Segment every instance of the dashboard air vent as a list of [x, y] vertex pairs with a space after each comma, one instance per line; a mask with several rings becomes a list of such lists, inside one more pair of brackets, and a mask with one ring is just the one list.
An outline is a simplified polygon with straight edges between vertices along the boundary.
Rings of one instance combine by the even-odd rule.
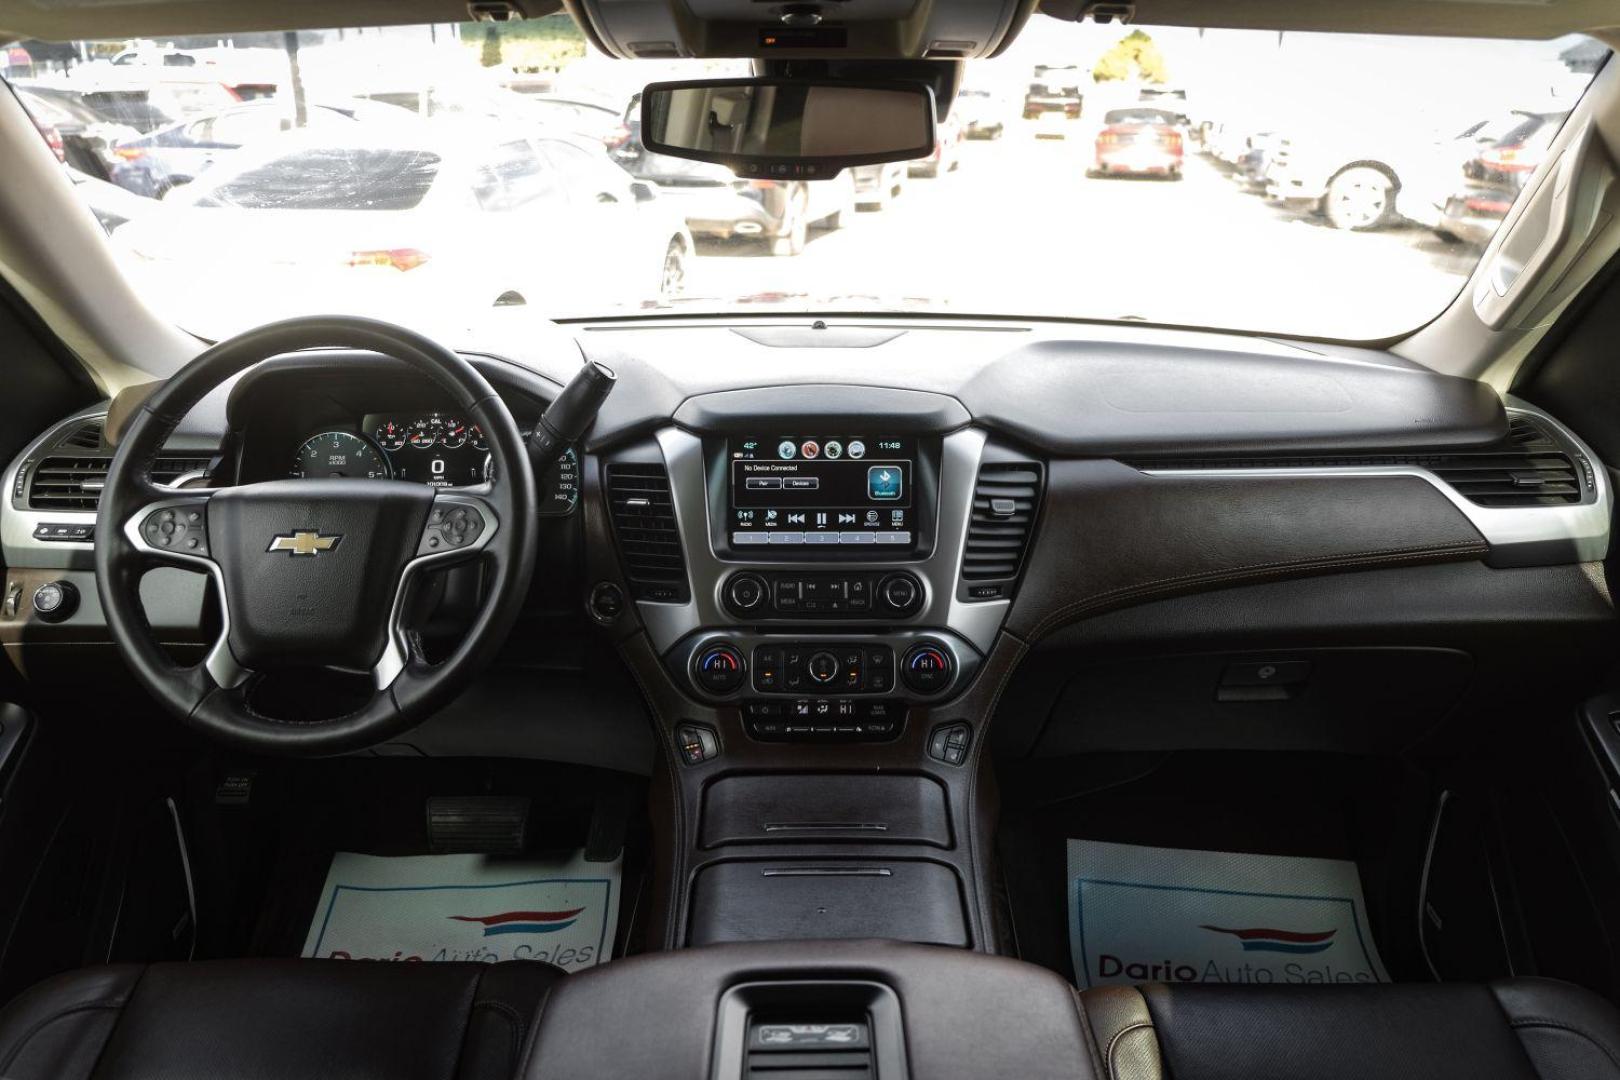
[[1582, 501], [1583, 492], [1576, 464], [1545, 431], [1526, 417], [1513, 417], [1506, 443], [1482, 452], [1445, 454], [1431, 467], [1434, 473], [1470, 501], [1486, 507], [1531, 507], [1573, 504]]
[[1025, 461], [987, 462], [981, 466], [974, 495], [961, 572], [965, 599], [992, 599], [1009, 595], [1026, 553], [1039, 502], [1042, 476], [1039, 465]]
[[668, 476], [662, 464], [610, 463], [607, 470], [607, 486], [614, 531], [633, 594], [639, 599], [667, 602], [685, 602], [689, 597], [685, 564], [672, 502]]
[[64, 449], [70, 448], [88, 450], [96, 450], [101, 448], [103, 440], [104, 420], [97, 418], [88, 421], [77, 427], [59, 441], [57, 447]]
[[178, 456], [160, 456], [153, 463], [150, 474], [153, 482], [160, 485], [172, 485], [183, 478], [192, 477], [199, 473], [207, 475], [212, 460], [207, 456]]
[[53, 455], [44, 458], [34, 470], [29, 488], [28, 505], [31, 510], [95, 511], [110, 463], [110, 458]]

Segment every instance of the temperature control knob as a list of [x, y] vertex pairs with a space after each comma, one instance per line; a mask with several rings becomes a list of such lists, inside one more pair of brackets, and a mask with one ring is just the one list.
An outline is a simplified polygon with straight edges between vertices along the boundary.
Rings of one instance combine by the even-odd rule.
[[745, 676], [744, 658], [737, 648], [728, 643], [718, 643], [704, 647], [697, 655], [694, 661], [694, 677], [702, 688], [716, 695], [729, 694], [742, 686]]
[[945, 689], [952, 681], [954, 670], [950, 654], [940, 646], [932, 642], [920, 642], [906, 651], [901, 662], [901, 679], [908, 688], [919, 694], [935, 694]]

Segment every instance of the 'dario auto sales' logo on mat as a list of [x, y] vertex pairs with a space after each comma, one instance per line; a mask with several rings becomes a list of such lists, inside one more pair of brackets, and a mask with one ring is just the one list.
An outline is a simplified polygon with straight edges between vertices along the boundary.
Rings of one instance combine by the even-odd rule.
[[1323, 952], [1332, 946], [1336, 930], [1317, 932], [1305, 932], [1266, 928], [1233, 929], [1204, 924], [1199, 928], [1221, 934], [1229, 935], [1238, 939], [1244, 952], [1265, 952], [1295, 954], [1311, 954]]
[[581, 907], [573, 909], [556, 911], [513, 911], [483, 916], [452, 915], [447, 917], [455, 921], [482, 924], [484, 937], [508, 934], [533, 934], [557, 932], [572, 926], [585, 909]]

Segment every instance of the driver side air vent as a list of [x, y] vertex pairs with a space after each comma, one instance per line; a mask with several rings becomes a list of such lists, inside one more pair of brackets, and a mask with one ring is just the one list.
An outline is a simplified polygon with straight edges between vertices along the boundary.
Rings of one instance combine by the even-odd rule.
[[1027, 460], [989, 461], [981, 466], [974, 495], [961, 568], [961, 598], [968, 600], [987, 600], [1008, 596], [1020, 571], [1028, 547], [1040, 497], [1042, 474], [1039, 464]]
[[111, 459], [104, 457], [75, 457], [63, 455], [45, 457], [34, 470], [28, 491], [28, 508], [37, 510], [95, 511]]
[[609, 463], [607, 470], [607, 487], [614, 533], [633, 595], [638, 599], [665, 602], [685, 602], [689, 595], [684, 557], [674, 513], [668, 476], [662, 463]]

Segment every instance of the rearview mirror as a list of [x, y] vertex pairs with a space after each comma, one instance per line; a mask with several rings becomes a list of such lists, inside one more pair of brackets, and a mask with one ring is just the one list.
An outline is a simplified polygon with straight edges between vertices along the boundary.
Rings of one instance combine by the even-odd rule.
[[650, 152], [731, 166], [740, 176], [829, 179], [848, 166], [917, 159], [932, 154], [935, 142], [933, 97], [926, 85], [906, 83], [873, 83], [757, 78], [658, 83], [647, 86], [642, 97], [641, 141]]

